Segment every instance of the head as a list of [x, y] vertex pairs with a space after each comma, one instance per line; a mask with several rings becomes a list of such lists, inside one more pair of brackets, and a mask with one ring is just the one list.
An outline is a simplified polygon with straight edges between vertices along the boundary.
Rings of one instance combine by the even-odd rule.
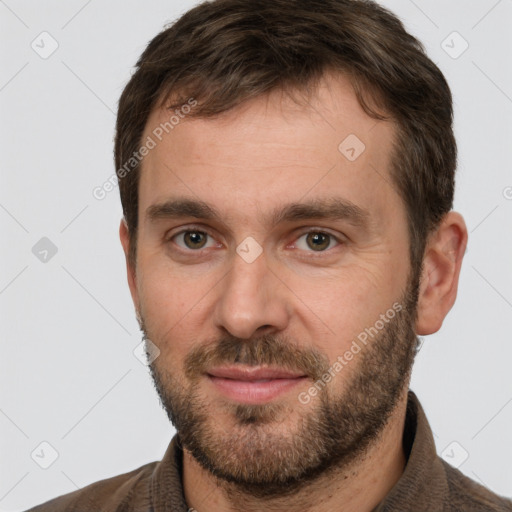
[[[452, 211], [456, 149], [452, 126], [451, 94], [445, 78], [395, 16], [373, 2], [354, 0], [264, 0], [256, 4], [242, 0], [217, 0], [196, 6], [150, 41], [120, 99], [115, 144], [115, 158], [124, 215], [119, 231], [126, 256], [129, 285], [143, 332], [162, 352], [151, 366], [158, 393], [185, 446], [206, 470], [253, 493], [278, 493], [333, 468], [352, 462], [376, 441], [406, 391], [419, 335], [436, 332], [454, 302], [467, 233], [461, 216]], [[247, 398], [226, 389], [217, 371], [224, 368], [284, 369], [292, 375], [270, 398]]]

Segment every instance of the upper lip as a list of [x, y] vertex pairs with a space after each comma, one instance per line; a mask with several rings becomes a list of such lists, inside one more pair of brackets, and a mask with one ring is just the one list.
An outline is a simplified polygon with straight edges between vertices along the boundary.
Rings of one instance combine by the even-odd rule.
[[302, 373], [280, 368], [258, 367], [225, 366], [211, 369], [207, 373], [212, 376], [217, 377], [245, 381], [250, 381], [266, 379], [287, 379], [303, 377], [306, 376]]

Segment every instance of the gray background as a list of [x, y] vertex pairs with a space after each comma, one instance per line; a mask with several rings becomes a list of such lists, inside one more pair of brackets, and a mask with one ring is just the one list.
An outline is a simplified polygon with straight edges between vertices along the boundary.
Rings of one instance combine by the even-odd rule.
[[[0, 0], [1, 67], [0, 72], [1, 159], [0, 218], [2, 241], [0, 281], [1, 331], [0, 386], [0, 511], [16, 511], [161, 458], [173, 432], [153, 390], [147, 368], [132, 353], [141, 341], [125, 277], [124, 259], [117, 233], [121, 212], [117, 188], [99, 202], [91, 192], [113, 174], [112, 143], [117, 101], [135, 62], [149, 40], [167, 23], [196, 3], [192, 1], [32, 1]], [[509, 167], [512, 133], [511, 0], [454, 1], [389, 0], [382, 3], [398, 14], [408, 29], [424, 43], [429, 54], [446, 75], [454, 95], [459, 156], [456, 209], [464, 215], [471, 236], [461, 275], [458, 300], [439, 333], [426, 337], [416, 363], [411, 388], [419, 395], [434, 432], [438, 452], [468, 475], [501, 494], [512, 496], [512, 395], [510, 322], [512, 318], [512, 174]]]

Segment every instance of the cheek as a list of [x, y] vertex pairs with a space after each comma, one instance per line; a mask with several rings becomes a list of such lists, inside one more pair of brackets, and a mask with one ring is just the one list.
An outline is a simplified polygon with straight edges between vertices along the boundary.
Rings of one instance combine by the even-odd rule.
[[146, 307], [146, 311], [156, 318], [162, 317], [166, 318], [168, 322], [180, 320], [187, 311], [191, 309], [204, 293], [203, 288], [208, 285], [208, 278], [204, 275], [198, 275], [194, 270], [194, 266], [179, 266], [170, 264], [169, 260], [162, 251], [148, 252], [141, 256], [139, 265], [140, 271], [138, 282], [141, 295]]
[[399, 286], [388, 273], [384, 274], [380, 265], [378, 270], [374, 265], [356, 265], [346, 268], [336, 276], [330, 275], [323, 278], [319, 276], [312, 282], [298, 281], [292, 288], [300, 290], [300, 301], [295, 301], [297, 311], [301, 311], [301, 321], [304, 326], [310, 325], [312, 342], [332, 360], [345, 352], [361, 332], [375, 323], [392, 305], [400, 295]]
[[173, 331], [178, 330], [187, 313], [191, 309], [189, 296], [191, 289], [169, 274], [164, 275], [149, 265], [139, 278], [139, 296], [143, 314], [149, 334], [160, 340], [164, 337], [174, 337]]
[[154, 261], [146, 260], [138, 281], [141, 306], [149, 337], [157, 344], [164, 358], [174, 365], [173, 361], [180, 360], [204, 337], [207, 326], [204, 319], [211, 300], [210, 293], [218, 280], [206, 275], [196, 276], [186, 270], [180, 272], [163, 265], [159, 265]]

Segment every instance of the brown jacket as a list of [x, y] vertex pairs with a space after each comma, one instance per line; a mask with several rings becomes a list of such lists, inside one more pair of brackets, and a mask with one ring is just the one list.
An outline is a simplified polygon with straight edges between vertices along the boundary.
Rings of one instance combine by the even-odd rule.
[[[409, 391], [408, 403], [403, 442], [405, 452], [408, 458], [404, 473], [382, 502], [371, 512], [442, 512], [446, 511], [459, 512], [512, 512], [512, 500], [501, 497], [475, 482], [447, 463], [437, 455], [432, 432], [424, 412], [414, 392]], [[169, 445], [162, 461], [150, 463], [128, 473], [94, 483], [74, 492], [57, 498], [31, 509], [26, 512], [188, 512], [184, 498], [181, 478], [182, 454], [176, 435]], [[204, 503], [200, 512], [208, 512], [208, 504]]]

